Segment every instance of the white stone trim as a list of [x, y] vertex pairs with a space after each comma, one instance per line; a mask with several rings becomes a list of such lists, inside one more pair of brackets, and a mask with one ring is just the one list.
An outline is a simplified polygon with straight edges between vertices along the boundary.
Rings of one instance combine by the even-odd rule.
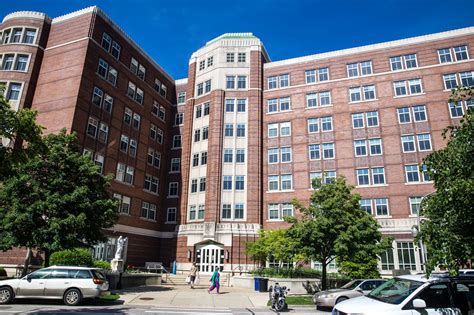
[[329, 58], [338, 57], [369, 52], [377, 50], [386, 49], [415, 44], [419, 44], [432, 41], [474, 34], [474, 26], [465, 28], [415, 37], [404, 39], [369, 45], [323, 53], [288, 59], [274, 62], [264, 63], [264, 69], [269, 69], [284, 66], [308, 62], [323, 60]]
[[115, 232], [119, 232], [132, 234], [152, 237], [159, 238], [172, 238], [176, 237], [176, 233], [174, 232], [163, 232], [136, 227], [123, 225], [121, 224], [116, 224], [111, 228], [105, 229], [107, 230]]
[[18, 11], [9, 14], [5, 16], [2, 22], [3, 23], [8, 20], [20, 18], [27, 19], [37, 19], [42, 20], [49, 19], [45, 13], [32, 11]]
[[175, 80], [175, 85], [183, 85], [188, 83], [188, 78], [185, 78], [181, 79]]
[[52, 19], [52, 24], [54, 24], [60, 22], [76, 17], [89, 13], [93, 12], [96, 8], [99, 8], [96, 6], [91, 6], [86, 8], [75, 11]]

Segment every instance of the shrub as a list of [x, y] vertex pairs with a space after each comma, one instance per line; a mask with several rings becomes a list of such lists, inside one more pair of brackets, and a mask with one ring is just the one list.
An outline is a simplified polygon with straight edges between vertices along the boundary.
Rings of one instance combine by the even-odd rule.
[[95, 260], [92, 265], [94, 268], [98, 268], [104, 270], [111, 270], [111, 266], [110, 262], [107, 261]]
[[294, 268], [296, 269], [290, 268], [289, 269], [283, 268], [262, 268], [252, 272], [252, 274], [259, 276], [271, 277], [280, 278], [321, 278], [321, 271], [313, 269], [307, 268]]
[[92, 266], [93, 264], [92, 254], [89, 249], [81, 248], [74, 248], [76, 249], [71, 249], [59, 251], [51, 254], [50, 259], [50, 264], [53, 265], [78, 266]]

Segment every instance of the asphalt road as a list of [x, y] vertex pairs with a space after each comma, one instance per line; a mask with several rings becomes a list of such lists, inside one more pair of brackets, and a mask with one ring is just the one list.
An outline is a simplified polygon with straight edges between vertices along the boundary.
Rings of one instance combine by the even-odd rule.
[[[166, 308], [153, 306], [110, 304], [104, 305], [100, 302], [86, 302], [82, 305], [77, 307], [69, 307], [64, 305], [59, 301], [23, 300], [25, 301], [18, 301], [12, 304], [0, 306], [0, 315], [7, 314], [19, 314], [52, 315], [80, 314], [84, 315], [95, 314], [116, 314], [149, 315], [155, 314], [184, 315], [272, 315], [280, 313], [267, 309], [240, 309], [214, 308], [210, 309], [202, 308]], [[319, 315], [329, 315], [330, 312], [317, 311], [314, 307], [291, 309], [287, 312], [283, 312], [280, 314]]]

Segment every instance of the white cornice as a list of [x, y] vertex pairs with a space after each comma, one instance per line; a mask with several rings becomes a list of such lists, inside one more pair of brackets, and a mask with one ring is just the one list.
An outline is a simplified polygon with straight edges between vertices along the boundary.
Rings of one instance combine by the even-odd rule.
[[116, 224], [111, 228], [107, 229], [107, 230], [115, 232], [127, 233], [132, 234], [152, 237], [159, 238], [172, 238], [176, 236], [176, 232], [162, 232], [154, 230], [149, 230], [147, 229], [130, 226], [128, 226], [120, 224]]
[[45, 13], [32, 11], [18, 11], [9, 14], [5, 16], [2, 22], [2, 23], [8, 20], [20, 18], [27, 19], [37, 19], [42, 20], [49, 19], [46, 15]]
[[264, 68], [267, 69], [283, 66], [303, 63], [317, 61], [335, 57], [347, 56], [347, 55], [364, 53], [384, 49], [392, 48], [414, 44], [418, 44], [438, 40], [474, 34], [474, 26], [460, 29], [443, 32], [420, 36], [404, 39], [369, 45], [346, 49], [323, 53], [277, 61], [264, 64]]
[[182, 78], [184, 79], [179, 79], [174, 81], [175, 85], [183, 85], [188, 83], [188, 78]]

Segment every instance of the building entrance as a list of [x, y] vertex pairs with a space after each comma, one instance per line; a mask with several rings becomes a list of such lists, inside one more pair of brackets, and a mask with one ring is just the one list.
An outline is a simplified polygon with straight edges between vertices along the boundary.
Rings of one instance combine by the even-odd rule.
[[212, 244], [204, 244], [202, 245], [197, 245], [196, 250], [196, 261], [199, 268], [199, 272], [204, 274], [208, 273], [212, 273], [216, 269], [222, 272], [224, 263], [224, 247], [220, 245]]

